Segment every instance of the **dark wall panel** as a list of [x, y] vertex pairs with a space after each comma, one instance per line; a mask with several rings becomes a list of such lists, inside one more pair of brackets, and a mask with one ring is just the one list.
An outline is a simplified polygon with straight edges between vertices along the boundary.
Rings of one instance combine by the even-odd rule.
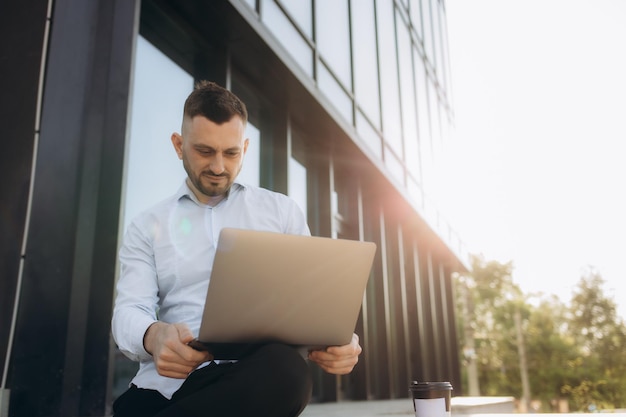
[[37, 98], [47, 12], [47, 0], [26, 0], [17, 2], [5, 1], [0, 3], [0, 66], [2, 73], [0, 80], [0, 123], [3, 134], [3, 149], [0, 153], [0, 331], [0, 375], [3, 374], [15, 297], [26, 216], [34, 146]]
[[16, 333], [8, 385], [11, 390], [9, 414], [13, 416], [103, 416], [106, 412], [111, 307], [116, 263], [117, 239], [132, 53], [137, 26], [138, 6], [135, 1], [121, 0], [56, 0], [52, 15], [52, 28], [46, 69], [39, 151], [37, 155], [33, 196]]

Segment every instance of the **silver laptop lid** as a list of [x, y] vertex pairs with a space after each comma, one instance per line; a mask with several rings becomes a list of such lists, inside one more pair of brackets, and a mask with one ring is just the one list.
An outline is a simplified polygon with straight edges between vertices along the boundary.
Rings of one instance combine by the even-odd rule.
[[227, 228], [221, 231], [206, 300], [200, 333], [198, 339], [204, 343], [260, 343], [273, 341], [302, 346], [320, 346], [341, 345], [349, 343], [355, 327], [364, 293], [370, 273], [376, 247], [374, 243]]

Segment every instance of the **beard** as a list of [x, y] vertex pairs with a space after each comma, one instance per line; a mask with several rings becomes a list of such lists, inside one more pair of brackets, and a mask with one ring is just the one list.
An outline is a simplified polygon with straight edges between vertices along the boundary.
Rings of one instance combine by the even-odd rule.
[[[187, 158], [183, 154], [183, 166], [191, 183], [198, 192], [208, 197], [226, 196], [228, 193], [234, 181], [236, 174], [233, 178], [229, 172], [224, 172], [221, 174], [216, 174], [209, 170], [205, 170], [197, 174], [190, 168]], [[217, 181], [213, 180], [209, 177], [218, 177], [223, 180]]]

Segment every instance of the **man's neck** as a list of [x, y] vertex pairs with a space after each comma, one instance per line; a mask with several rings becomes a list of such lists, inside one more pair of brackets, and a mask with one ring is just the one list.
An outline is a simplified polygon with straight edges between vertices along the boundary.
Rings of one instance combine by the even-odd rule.
[[205, 201], [202, 201], [203, 203], [208, 205], [212, 207], [214, 207], [218, 204], [224, 199], [226, 198], [227, 194], [223, 195], [213, 196], [205, 196]]
[[194, 187], [190, 180], [187, 178], [186, 180], [188, 188], [190, 189], [196, 198], [200, 203], [205, 204], [211, 207], [214, 207], [227, 197], [230, 191], [229, 189], [225, 194], [221, 194], [216, 196], [208, 196], [202, 193]]

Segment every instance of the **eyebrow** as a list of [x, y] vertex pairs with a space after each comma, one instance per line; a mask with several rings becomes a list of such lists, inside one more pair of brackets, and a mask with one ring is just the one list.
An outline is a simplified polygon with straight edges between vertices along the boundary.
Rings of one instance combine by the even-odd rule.
[[[202, 144], [194, 144], [193, 146], [195, 149], [216, 151], [217, 150], [213, 147], [208, 145]], [[223, 152], [241, 151], [242, 147], [238, 146], [232, 146], [234, 147], [227, 148], [222, 151]]]

